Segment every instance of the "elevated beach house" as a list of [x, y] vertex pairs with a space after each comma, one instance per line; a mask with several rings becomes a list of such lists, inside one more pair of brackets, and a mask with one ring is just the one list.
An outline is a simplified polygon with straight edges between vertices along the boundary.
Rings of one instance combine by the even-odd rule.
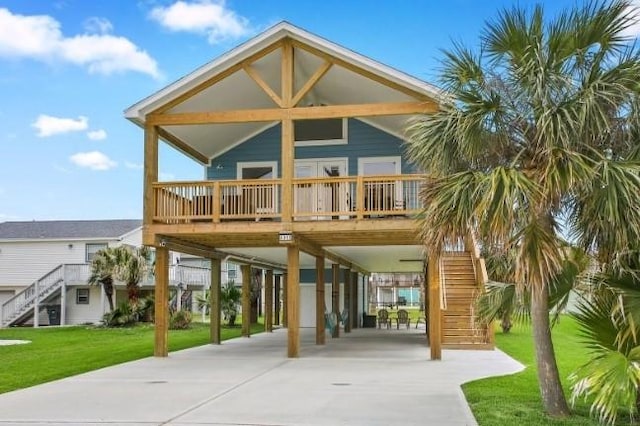
[[[438, 109], [442, 93], [425, 82], [285, 22], [276, 25], [127, 109], [125, 117], [144, 129], [144, 196], [143, 243], [156, 248], [156, 356], [167, 355], [167, 296], [169, 249], [209, 258], [212, 266], [212, 312], [219, 312], [220, 263], [230, 254], [244, 257], [243, 277], [249, 277], [251, 268], [265, 269], [265, 313], [268, 330], [272, 321], [274, 283], [283, 280], [289, 357], [297, 357], [300, 348], [299, 327], [309, 323], [316, 328], [316, 344], [324, 344], [326, 313], [346, 312], [345, 332], [362, 325], [363, 314], [367, 314], [366, 292], [371, 273], [418, 273], [426, 285], [426, 313], [432, 358], [439, 359], [441, 347], [488, 348], [492, 346], [490, 330], [474, 321], [471, 301], [484, 285], [484, 266], [471, 241], [466, 241], [431, 259], [425, 258], [414, 216], [420, 209], [418, 194], [427, 171], [416, 169], [405, 157], [403, 145], [407, 120], [417, 114], [430, 114]], [[158, 145], [161, 140], [203, 166], [206, 178], [199, 182], [158, 182]], [[219, 319], [212, 315], [212, 342], [219, 342]], [[244, 334], [250, 333], [248, 319], [243, 317]], [[250, 284], [247, 278], [242, 281], [247, 296]], [[326, 295], [325, 284], [329, 285], [332, 294]]]

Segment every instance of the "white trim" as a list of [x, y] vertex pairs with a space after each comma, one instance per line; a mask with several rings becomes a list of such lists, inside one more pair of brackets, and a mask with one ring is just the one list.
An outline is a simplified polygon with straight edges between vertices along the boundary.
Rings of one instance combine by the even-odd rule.
[[342, 138], [338, 139], [314, 140], [308, 140], [296, 141], [294, 136], [294, 143], [295, 147], [314, 146], [342, 145], [348, 144], [348, 118], [342, 118]]
[[120, 241], [118, 237], [106, 237], [108, 238], [100, 237], [94, 237], [90, 238], [20, 238], [0, 239], [0, 243], [9, 243], [16, 242], [14, 243], [35, 242], [82, 242], [86, 241], [91, 242], [111, 242], [116, 243]]
[[257, 167], [272, 167], [272, 175], [273, 175], [272, 179], [278, 179], [278, 172], [277, 161], [258, 161], [256, 162], [237, 162], [237, 179], [242, 181], [242, 169], [246, 168]]
[[358, 175], [363, 175], [364, 164], [374, 163], [391, 162], [395, 162], [396, 172], [398, 175], [402, 174], [401, 162], [402, 160], [401, 156], [382, 156], [378, 157], [358, 157]]

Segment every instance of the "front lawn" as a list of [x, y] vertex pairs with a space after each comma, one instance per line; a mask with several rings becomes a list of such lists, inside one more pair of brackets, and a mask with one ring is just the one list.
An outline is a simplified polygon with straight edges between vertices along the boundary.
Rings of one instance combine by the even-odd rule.
[[[479, 424], [495, 426], [502, 425], [598, 425], [598, 423], [589, 417], [589, 406], [581, 401], [573, 410], [574, 416], [561, 420], [554, 420], [543, 415], [537, 379], [531, 331], [529, 326], [515, 326], [508, 335], [496, 329], [496, 346], [526, 366], [523, 372], [508, 376], [485, 379], [468, 383], [462, 386], [464, 393]], [[566, 394], [569, 395], [568, 375], [581, 365], [589, 360], [586, 346], [580, 341], [577, 324], [570, 316], [562, 316], [560, 323], [553, 330], [553, 338], [560, 374]], [[618, 424], [629, 424], [628, 416], [619, 415]]]
[[[45, 328], [18, 328], [0, 329], [0, 339], [12, 339], [33, 341], [28, 344], [8, 346], [0, 346], [0, 393], [11, 391], [113, 365], [153, 355], [154, 327], [149, 325], [140, 325], [132, 328], [104, 328], [88, 326]], [[207, 344], [209, 340], [209, 324], [193, 323], [190, 330], [169, 330], [169, 350], [174, 351]], [[221, 338], [225, 340], [240, 336], [241, 326], [231, 328], [223, 327], [221, 331]], [[263, 324], [254, 324], [251, 333], [257, 333], [264, 330]]]

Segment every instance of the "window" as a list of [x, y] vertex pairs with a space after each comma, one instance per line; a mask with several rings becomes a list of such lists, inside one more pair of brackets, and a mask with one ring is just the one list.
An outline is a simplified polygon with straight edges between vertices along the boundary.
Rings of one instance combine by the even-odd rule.
[[76, 290], [76, 304], [89, 304], [89, 298], [90, 292], [88, 288], [79, 288], [77, 289]]
[[229, 281], [234, 280], [237, 276], [237, 272], [235, 269], [231, 269], [227, 271], [227, 276]]
[[86, 256], [85, 260], [88, 264], [89, 263], [93, 260], [94, 257], [97, 252], [108, 247], [109, 246], [105, 243], [101, 243], [97, 244], [86, 244]]
[[401, 157], [363, 157], [358, 159], [358, 170], [360, 175], [368, 176], [377, 175], [392, 175], [401, 174]]
[[347, 144], [347, 119], [340, 118], [336, 119], [328, 119], [302, 120], [294, 121], [294, 137], [296, 146], [338, 145], [341, 144]]
[[264, 162], [238, 162], [237, 167], [237, 179], [273, 179], [277, 178], [277, 162], [273, 161], [266, 161]]

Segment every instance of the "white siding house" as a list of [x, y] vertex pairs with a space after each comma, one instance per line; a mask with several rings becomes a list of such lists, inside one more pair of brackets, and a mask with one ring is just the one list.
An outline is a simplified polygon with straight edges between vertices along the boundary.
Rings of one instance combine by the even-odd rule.
[[59, 305], [65, 307], [64, 318], [66, 324], [94, 323], [99, 321], [105, 311], [106, 303], [100, 288], [87, 286], [86, 282], [91, 258], [96, 251], [106, 247], [122, 245], [140, 246], [142, 242], [142, 228], [140, 220], [96, 220], [92, 221], [48, 221], [8, 222], [0, 223], [0, 309], [3, 316], [0, 316], [0, 326], [9, 324], [6, 320], [9, 311], [14, 311], [21, 303], [5, 306], [11, 299], [54, 271], [65, 274], [65, 298], [63, 303], [59, 292], [55, 296], [53, 292], [45, 302], [39, 316], [38, 324], [48, 324], [46, 305]]

